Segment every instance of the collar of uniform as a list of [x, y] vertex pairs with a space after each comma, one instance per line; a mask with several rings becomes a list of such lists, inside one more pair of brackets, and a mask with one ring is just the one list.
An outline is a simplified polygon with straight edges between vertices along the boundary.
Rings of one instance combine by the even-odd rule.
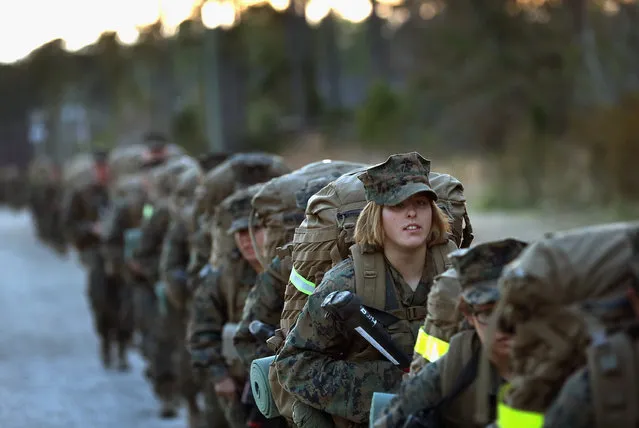
[[[387, 269], [387, 275], [391, 280], [395, 286], [396, 294], [404, 306], [413, 306], [425, 304], [429, 293], [434, 276], [434, 264], [430, 250], [425, 257], [425, 264], [420, 282], [414, 291], [404, 279], [397, 269], [393, 267], [391, 263], [385, 258], [384, 258]], [[389, 308], [392, 309], [399, 309], [397, 308]]]

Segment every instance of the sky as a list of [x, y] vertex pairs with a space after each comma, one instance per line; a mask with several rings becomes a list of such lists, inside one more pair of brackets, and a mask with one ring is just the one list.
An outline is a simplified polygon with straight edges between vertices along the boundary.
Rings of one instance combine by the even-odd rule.
[[[162, 19], [167, 35], [174, 34], [179, 24], [191, 15], [195, 0], [0, 0], [0, 38], [3, 42], [0, 46], [0, 63], [11, 63], [27, 56], [32, 50], [54, 39], [63, 38], [67, 50], [73, 52], [81, 49], [95, 42], [104, 31], [115, 31], [123, 44], [132, 44], [137, 40], [139, 28]], [[203, 22], [208, 28], [229, 27], [235, 23], [237, 12], [236, 7], [245, 8], [260, 4], [268, 3], [276, 10], [283, 10], [289, 6], [289, 0], [208, 0], [202, 10]], [[371, 0], [309, 0], [306, 9], [306, 18], [311, 23], [319, 23], [332, 9], [343, 18], [353, 22], [360, 22], [366, 19], [372, 11]], [[386, 6], [400, 4], [403, 0], [380, 0]]]

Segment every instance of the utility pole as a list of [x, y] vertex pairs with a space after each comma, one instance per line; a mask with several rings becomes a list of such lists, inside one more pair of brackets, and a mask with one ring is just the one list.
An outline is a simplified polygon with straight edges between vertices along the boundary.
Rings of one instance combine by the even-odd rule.
[[204, 41], [203, 45], [202, 60], [203, 64], [202, 71], [202, 79], [204, 99], [204, 119], [205, 131], [209, 146], [212, 151], [225, 151], [228, 147], [224, 137], [225, 133], [223, 128], [222, 111], [222, 92], [220, 82], [221, 78], [220, 67], [220, 32], [223, 31], [217, 28], [214, 29], [205, 29], [203, 36]]

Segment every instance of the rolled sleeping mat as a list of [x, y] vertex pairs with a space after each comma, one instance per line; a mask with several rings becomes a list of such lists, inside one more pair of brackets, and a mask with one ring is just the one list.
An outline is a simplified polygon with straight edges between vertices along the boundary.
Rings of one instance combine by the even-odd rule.
[[384, 409], [388, 406], [390, 402], [397, 394], [374, 392], [373, 394], [370, 413], [369, 424], [369, 428], [373, 428], [375, 420], [379, 417]]
[[250, 371], [250, 381], [254, 399], [259, 410], [266, 418], [271, 419], [280, 416], [279, 411], [272, 396], [269, 379], [269, 370], [271, 365], [275, 358], [275, 356], [266, 357], [254, 360], [251, 364]]

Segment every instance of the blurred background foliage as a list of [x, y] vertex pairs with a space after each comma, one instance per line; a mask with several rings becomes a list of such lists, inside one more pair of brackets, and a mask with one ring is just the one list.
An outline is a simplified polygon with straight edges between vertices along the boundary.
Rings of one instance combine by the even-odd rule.
[[[148, 128], [165, 132], [194, 154], [209, 150], [297, 150], [310, 140], [320, 141], [317, 153], [389, 153], [414, 149], [433, 159], [481, 160], [481, 176], [488, 184], [480, 202], [485, 207], [519, 208], [547, 204], [587, 209], [594, 204], [612, 207], [631, 206], [639, 201], [639, 174], [635, 165], [639, 155], [639, 6], [630, 0], [495, 0], [472, 1], [422, 0], [373, 1], [373, 14], [358, 24], [331, 13], [318, 23], [310, 24], [304, 15], [304, 2], [292, 2], [287, 9], [277, 10], [264, 4], [242, 10], [241, 19], [229, 28], [208, 29], [203, 23], [200, 3], [195, 5], [192, 18], [182, 23], [174, 37], [163, 36], [161, 21], [143, 28], [135, 45], [122, 45], [114, 33], [105, 33], [95, 44], [70, 54], [60, 39], [45, 44], [21, 61], [0, 67], [0, 138], [6, 163], [19, 158], [17, 145], [30, 146], [36, 154], [63, 160], [78, 151], [135, 142]], [[46, 137], [28, 145], [34, 115], [46, 126]], [[81, 119], [73, 118], [71, 106], [79, 107]]]

